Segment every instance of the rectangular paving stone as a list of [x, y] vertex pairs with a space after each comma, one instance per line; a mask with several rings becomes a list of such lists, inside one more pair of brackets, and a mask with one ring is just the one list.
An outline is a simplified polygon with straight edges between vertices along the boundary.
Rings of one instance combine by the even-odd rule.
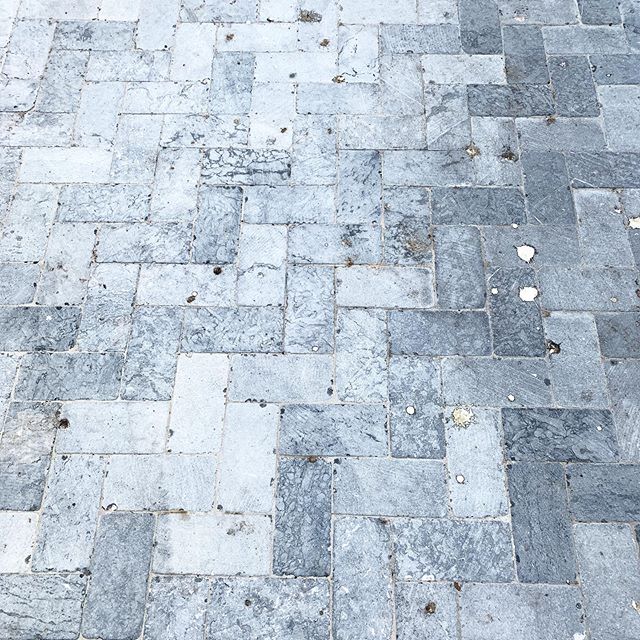
[[458, 11], [462, 48], [466, 54], [501, 54], [503, 50], [502, 37], [498, 8], [495, 0], [460, 0], [458, 4]]
[[256, 576], [270, 574], [272, 524], [270, 516], [262, 515], [211, 514], [162, 514], [158, 516], [155, 551], [153, 561], [153, 572], [163, 574], [243, 575]]
[[599, 26], [568, 25], [566, 26], [547, 26], [542, 28], [546, 52], [550, 54], [608, 54], [625, 53], [629, 51], [629, 46], [624, 34], [622, 26], [613, 25]]
[[489, 224], [509, 224], [525, 222], [524, 200], [519, 189], [500, 188], [460, 187], [451, 189], [433, 188], [432, 195], [433, 223], [438, 224], [462, 224], [466, 225]]
[[530, 583], [558, 583], [573, 582], [576, 578], [576, 569], [571, 528], [571, 520], [567, 505], [564, 469], [560, 463], [519, 462], [511, 465], [508, 470], [512, 525], [515, 546], [517, 570], [520, 581]]
[[509, 582], [513, 580], [514, 574], [510, 528], [506, 523], [498, 521], [481, 521], [413, 518], [393, 520], [392, 535], [397, 565], [397, 575], [402, 580], [411, 579], [433, 581]]
[[[454, 640], [457, 633], [457, 610], [455, 590], [451, 584], [430, 584], [410, 582], [396, 582], [395, 587], [396, 611], [396, 627], [398, 640], [407, 640], [417, 637], [430, 637], [442, 640]], [[427, 613], [426, 608], [429, 603], [435, 603], [436, 607], [435, 611]]]
[[334, 469], [334, 513], [358, 515], [407, 516], [426, 517], [445, 517], [447, 510], [447, 500], [445, 470], [442, 462], [417, 460], [394, 460], [374, 458], [366, 458], [352, 459], [347, 458], [336, 461]]
[[617, 3], [610, 0], [579, 0], [580, 13], [583, 24], [608, 24], [608, 25], [620, 23], [621, 19], [620, 11]]
[[[209, 91], [207, 86], [197, 81], [186, 81], [184, 82], [153, 82], [127, 83], [127, 89], [121, 107], [123, 113], [203, 113], [207, 111]], [[140, 33], [140, 25], [137, 32]]]
[[304, 116], [300, 115], [295, 118], [294, 127], [291, 179], [294, 184], [325, 185], [335, 184], [340, 169], [336, 166], [334, 155], [337, 147], [335, 118], [331, 116]]
[[211, 74], [211, 85], [209, 93], [209, 112], [216, 114], [247, 114], [250, 109], [254, 62], [254, 54], [246, 52], [217, 52], [214, 56]]
[[505, 57], [505, 65], [507, 80], [510, 84], [547, 84], [549, 80], [549, 74], [545, 57], [545, 48], [541, 30], [539, 26], [518, 24], [520, 25], [508, 25], [503, 28], [503, 34]]
[[31, 555], [38, 522], [37, 515], [29, 512], [18, 512], [2, 511], [0, 515], [0, 528], [3, 538], [3, 543], [0, 549], [0, 572], [14, 574], [30, 572]]
[[636, 54], [611, 54], [609, 55], [593, 55], [589, 56], [592, 67], [594, 81], [599, 85], [636, 84], [640, 84], [640, 57]]
[[[199, 164], [200, 154], [197, 149], [173, 149], [161, 148], [158, 155], [156, 171], [156, 182], [151, 201], [151, 221], [188, 221], [192, 220], [196, 211], [197, 191], [197, 185], [199, 177]], [[165, 131], [168, 124], [165, 119]]]
[[333, 190], [323, 186], [306, 186], [284, 187], [255, 186], [244, 189], [245, 197], [243, 215], [244, 222], [260, 224], [318, 223], [329, 223], [333, 222], [335, 206]]
[[91, 566], [91, 576], [83, 609], [82, 636], [89, 638], [102, 638], [106, 640], [127, 637], [136, 637], [142, 630], [147, 584], [147, 573], [150, 566], [155, 518], [152, 514], [134, 513], [108, 513], [100, 517]]
[[53, 48], [77, 50], [103, 51], [132, 49], [134, 44], [134, 26], [126, 22], [89, 22], [82, 20], [59, 21], [55, 30], [53, 41]]
[[507, 117], [524, 117], [550, 115], [554, 112], [553, 98], [550, 88], [544, 84], [511, 84], [507, 85], [475, 84], [468, 84], [467, 93], [469, 113], [474, 116]]
[[456, 312], [452, 311], [392, 311], [389, 315], [389, 329], [391, 353], [395, 355], [423, 355], [432, 356], [455, 355], [490, 355], [492, 351], [488, 315], [483, 311]]
[[339, 160], [338, 170], [337, 222], [348, 224], [377, 222], [381, 215], [381, 163], [380, 152], [355, 150], [341, 152]]
[[[335, 519], [334, 546], [333, 600], [332, 631], [336, 640], [345, 640], [362, 636], [382, 640], [390, 637], [393, 627], [393, 578], [391, 561], [392, 551], [388, 525], [380, 519], [367, 518], [340, 517]], [[352, 593], [357, 593], [359, 597], [353, 597]]]
[[[143, 126], [140, 121], [119, 121], [119, 107], [125, 91], [124, 83], [116, 82], [88, 82], [83, 85], [78, 111], [73, 128], [74, 140], [79, 144], [94, 148], [110, 149], [118, 139], [118, 154], [115, 163], [118, 177], [126, 178], [135, 183], [133, 172], [127, 168], [127, 163], [132, 162], [134, 153], [128, 157], [124, 146], [129, 135], [140, 146], [142, 135], [135, 136], [131, 126], [137, 124], [144, 133], [148, 133], [151, 140], [157, 141], [160, 134], [157, 121], [152, 119]], [[151, 150], [148, 145], [141, 153], [140, 164], [147, 162], [145, 169], [148, 179]]]
[[19, 307], [0, 307], [0, 349], [7, 351], [65, 351], [71, 348], [75, 342], [80, 318], [80, 309], [76, 307]]
[[601, 350], [603, 357], [617, 358], [640, 357], [640, 313], [613, 313], [596, 315], [596, 322]]
[[[424, 107], [427, 118], [427, 145], [429, 149], [455, 151], [468, 146], [471, 142], [471, 134], [467, 90], [465, 84], [427, 84], [424, 89], [424, 96], [416, 97], [413, 104], [418, 103], [420, 113]], [[496, 85], [477, 85], [481, 86], [498, 86]]]
[[600, 111], [593, 78], [587, 56], [554, 56], [549, 58], [549, 66], [551, 78], [553, 84], [557, 115], [561, 116], [578, 117], [598, 116]]
[[185, 22], [242, 22], [252, 20], [256, 18], [256, 4], [254, 0], [241, 0], [235, 3], [226, 5], [221, 5], [214, 0], [183, 0], [180, 15], [180, 19]]
[[50, 58], [41, 81], [38, 94], [37, 105], [40, 110], [50, 112], [75, 112], [79, 106], [80, 96], [89, 56], [88, 52], [82, 51], [51, 51]]
[[152, 51], [130, 50], [128, 51], [97, 51], [91, 53], [85, 79], [89, 81], [109, 82], [118, 81], [122, 82], [129, 81], [159, 81], [168, 79], [169, 68], [171, 56], [169, 51]]
[[469, 157], [466, 153], [458, 151], [426, 150], [392, 150], [384, 152], [384, 182], [389, 185], [408, 186], [437, 186], [446, 187], [472, 183], [473, 168]]
[[0, 576], [0, 636], [15, 640], [29, 640], [35, 637], [50, 639], [71, 640], [78, 637], [82, 612], [83, 596], [87, 578], [78, 574], [66, 575], [4, 575]]
[[586, 621], [594, 640], [632, 638], [640, 632], [640, 622], [633, 603], [637, 592], [640, 587], [640, 574], [636, 549], [631, 530], [627, 525], [617, 524], [577, 524], [574, 529], [583, 592], [585, 597]]
[[567, 467], [567, 482], [569, 489], [570, 510], [577, 521], [585, 522], [626, 521], [637, 520], [640, 509], [639, 495], [640, 491], [640, 466], [633, 464], [614, 464], [592, 465], [586, 463], [572, 464]]
[[607, 362], [606, 372], [618, 442], [620, 447], [621, 459], [639, 461], [640, 457], [640, 439], [637, 428], [637, 414], [640, 405], [634, 390], [640, 380], [640, 362], [633, 360]]
[[547, 119], [529, 118], [518, 119], [517, 126], [521, 149], [528, 151], [547, 151], [596, 152], [605, 148], [605, 139], [600, 120], [595, 118], [579, 118], [560, 117], [550, 123]]
[[275, 149], [253, 149], [238, 147], [230, 148], [215, 148], [206, 150], [203, 157], [201, 168], [202, 183], [206, 185], [245, 185], [249, 186], [258, 185], [276, 186], [284, 183], [289, 179], [291, 172], [291, 160], [288, 152]]
[[518, 150], [518, 140], [514, 121], [509, 119], [498, 119], [479, 117], [470, 118], [474, 142], [481, 151], [479, 155], [475, 156], [474, 167], [475, 180], [476, 184], [484, 186], [513, 187], [522, 185], [522, 174], [518, 159], [518, 155], [514, 150]]
[[426, 143], [426, 122], [424, 118], [417, 116], [403, 116], [350, 115], [338, 117], [338, 124], [340, 131], [340, 147], [347, 149], [400, 149], [423, 148]]
[[448, 84], [468, 84], [472, 83], [485, 84], [501, 84], [505, 82], [505, 73], [502, 55], [454, 54], [427, 54], [422, 56], [422, 62], [425, 83]]
[[192, 173], [197, 173], [201, 158], [198, 148], [226, 147], [247, 144], [249, 124], [246, 118], [240, 118], [226, 115], [173, 114], [165, 116], [160, 144], [173, 148], [192, 148], [187, 157], [192, 157], [196, 164], [196, 168]]
[[570, 153], [566, 155], [569, 175], [573, 185], [580, 187], [597, 188], [601, 187], [606, 188], [629, 188], [640, 187], [640, 154], [631, 152], [610, 152], [604, 151], [598, 154], [586, 153]]
[[640, 94], [640, 87], [616, 85], [618, 86], [603, 86], [598, 88], [598, 95], [602, 108], [605, 129], [607, 137], [608, 147], [615, 151], [640, 151], [640, 146], [634, 139], [640, 121], [637, 116], [634, 106], [638, 101]]
[[382, 24], [380, 28], [380, 40], [383, 53], [395, 54], [458, 53], [460, 49], [460, 34], [455, 25], [447, 24]]
[[323, 576], [330, 574], [330, 552], [332, 465], [322, 460], [313, 461], [290, 459], [280, 459], [278, 484], [276, 493], [275, 526], [273, 553], [273, 572], [278, 575], [311, 576]]
[[40, 274], [40, 270], [39, 265], [33, 264], [16, 264], [6, 263], [0, 265], [0, 300], [2, 304], [13, 305], [26, 304], [33, 303]]

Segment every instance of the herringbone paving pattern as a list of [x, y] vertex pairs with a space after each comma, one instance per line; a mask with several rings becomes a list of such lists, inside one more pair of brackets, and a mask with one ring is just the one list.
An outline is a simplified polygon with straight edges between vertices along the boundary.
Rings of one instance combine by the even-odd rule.
[[0, 539], [0, 639], [9, 640], [634, 640], [640, 639], [640, 283], [640, 4], [633, 0], [1, 0], [0, 5]]

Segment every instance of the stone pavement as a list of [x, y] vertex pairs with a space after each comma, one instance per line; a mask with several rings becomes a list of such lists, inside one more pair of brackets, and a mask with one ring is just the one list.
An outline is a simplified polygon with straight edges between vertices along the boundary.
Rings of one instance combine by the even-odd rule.
[[634, 0], [153, 0], [1, 0], [0, 5], [0, 425], [0, 639], [204, 640], [637, 640], [640, 636], [640, 283], [640, 2]]

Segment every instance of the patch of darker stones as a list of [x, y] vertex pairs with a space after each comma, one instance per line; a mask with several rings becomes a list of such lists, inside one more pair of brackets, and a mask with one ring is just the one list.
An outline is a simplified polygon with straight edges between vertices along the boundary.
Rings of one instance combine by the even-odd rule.
[[317, 23], [322, 21], [322, 15], [315, 11], [311, 10], [301, 9], [299, 12], [299, 16], [298, 20], [301, 22], [310, 23]]

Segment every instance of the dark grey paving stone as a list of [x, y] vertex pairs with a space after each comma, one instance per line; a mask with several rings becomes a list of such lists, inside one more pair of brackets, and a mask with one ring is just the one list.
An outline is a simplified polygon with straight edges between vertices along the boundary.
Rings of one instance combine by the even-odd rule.
[[509, 25], [503, 27], [503, 34], [506, 72], [508, 84], [545, 84], [549, 82], [549, 75], [547, 67], [544, 43], [541, 28], [536, 25]]
[[582, 23], [586, 25], [607, 25], [620, 24], [621, 18], [618, 0], [578, 0], [578, 4]]
[[628, 152], [615, 152], [603, 151], [598, 153], [572, 152], [566, 154], [567, 168], [572, 184], [577, 187], [594, 188], [629, 188], [640, 187], [640, 153]]
[[380, 28], [381, 54], [452, 54], [459, 53], [461, 48], [460, 31], [454, 24], [382, 24]]
[[610, 54], [608, 55], [591, 55], [589, 58], [595, 82], [600, 85], [635, 84], [640, 84], [640, 55], [636, 54]]
[[640, 398], [637, 392], [640, 384], [640, 360], [624, 360], [622, 361], [614, 361], [607, 363], [605, 368], [620, 451], [621, 459], [627, 461], [640, 461], [640, 434], [637, 427], [637, 417], [640, 411]]
[[460, 28], [460, 34], [463, 51], [469, 54], [502, 54], [502, 35], [498, 10], [495, 0], [458, 0], [458, 12]]
[[66, 351], [72, 347], [77, 335], [80, 318], [80, 309], [75, 307], [2, 307], [0, 311], [0, 349], [7, 351]]
[[193, 262], [220, 264], [233, 262], [236, 258], [240, 228], [240, 220], [242, 205], [242, 192], [240, 188], [208, 187], [202, 186], [199, 191], [198, 198], [198, 211], [194, 225], [192, 257]]
[[596, 314], [596, 322], [602, 355], [611, 358], [640, 358], [640, 313], [609, 313], [609, 314]]
[[618, 446], [611, 412], [607, 410], [585, 409], [556, 409], [552, 408], [522, 409], [503, 408], [502, 413], [502, 422], [507, 455], [510, 460], [572, 462], [612, 462], [618, 459]]
[[600, 113], [599, 105], [589, 61], [587, 56], [551, 56], [548, 61], [551, 80], [553, 85], [557, 114], [561, 116], [578, 117], [597, 117]]
[[508, 470], [512, 525], [515, 547], [517, 572], [520, 581], [531, 583], [562, 583], [575, 581], [576, 569], [570, 518], [567, 503], [565, 479], [563, 465], [556, 463], [519, 462], [510, 466]]
[[519, 189], [494, 187], [465, 187], [443, 188], [436, 187], [432, 191], [432, 214], [434, 224], [454, 224], [477, 225], [505, 224], [521, 223], [525, 221], [524, 200]]
[[15, 575], [0, 575], [0, 637], [13, 640], [74, 640], [79, 636], [83, 597], [87, 578], [80, 575]]
[[329, 552], [331, 517], [331, 464], [321, 460], [312, 461], [289, 459], [280, 459], [276, 506], [273, 568], [274, 573], [280, 575], [311, 576], [329, 576], [330, 566], [330, 556]]
[[454, 355], [489, 355], [491, 351], [491, 340], [488, 315], [483, 311], [472, 311], [460, 312], [459, 311], [392, 311], [389, 315], [389, 332], [391, 343], [391, 354], [396, 355], [422, 355], [431, 356]]
[[91, 565], [91, 576], [83, 612], [82, 633], [85, 638], [99, 638], [105, 640], [135, 640], [142, 631], [148, 575], [151, 558], [155, 517], [151, 514], [137, 513], [111, 513], [100, 516], [94, 552]]
[[485, 308], [486, 290], [480, 234], [478, 230], [472, 227], [452, 226], [436, 227], [434, 236], [435, 252], [435, 267], [437, 302], [439, 307], [454, 309], [473, 309]]
[[383, 405], [310, 405], [288, 405], [281, 408], [279, 450], [282, 454], [306, 456], [384, 456], [387, 452], [387, 412]]
[[545, 84], [516, 84], [502, 85], [472, 84], [467, 86], [467, 93], [469, 113], [474, 116], [505, 117], [525, 117], [551, 115], [555, 111], [552, 92], [549, 86]]
[[452, 584], [428, 584], [408, 582], [396, 582], [395, 587], [396, 613], [396, 631], [398, 640], [414, 640], [418, 638], [428, 638], [432, 640], [457, 640], [457, 615], [456, 592]]
[[293, 634], [309, 640], [325, 640], [329, 635], [329, 590], [327, 580], [264, 578], [251, 579], [237, 578], [225, 578], [213, 580], [211, 601], [207, 613], [207, 639], [212, 640], [236, 640], [239, 630], [250, 638], [260, 640], [289, 637]]
[[567, 479], [569, 490], [569, 500], [571, 512], [577, 521], [586, 522], [633, 521], [640, 520], [640, 465], [630, 464], [610, 464], [596, 465], [585, 463], [571, 464], [567, 467]]
[[514, 579], [514, 572], [510, 528], [506, 523], [497, 521], [458, 521], [439, 519], [394, 519], [392, 527], [398, 579], [408, 579], [453, 580], [479, 582], [508, 582]]
[[520, 299], [520, 290], [526, 287], [537, 287], [534, 271], [528, 268], [502, 268], [492, 273], [488, 282], [492, 294], [489, 298], [494, 354], [502, 356], [517, 356], [540, 357], [545, 354], [545, 345], [541, 314], [537, 300], [527, 302]]

